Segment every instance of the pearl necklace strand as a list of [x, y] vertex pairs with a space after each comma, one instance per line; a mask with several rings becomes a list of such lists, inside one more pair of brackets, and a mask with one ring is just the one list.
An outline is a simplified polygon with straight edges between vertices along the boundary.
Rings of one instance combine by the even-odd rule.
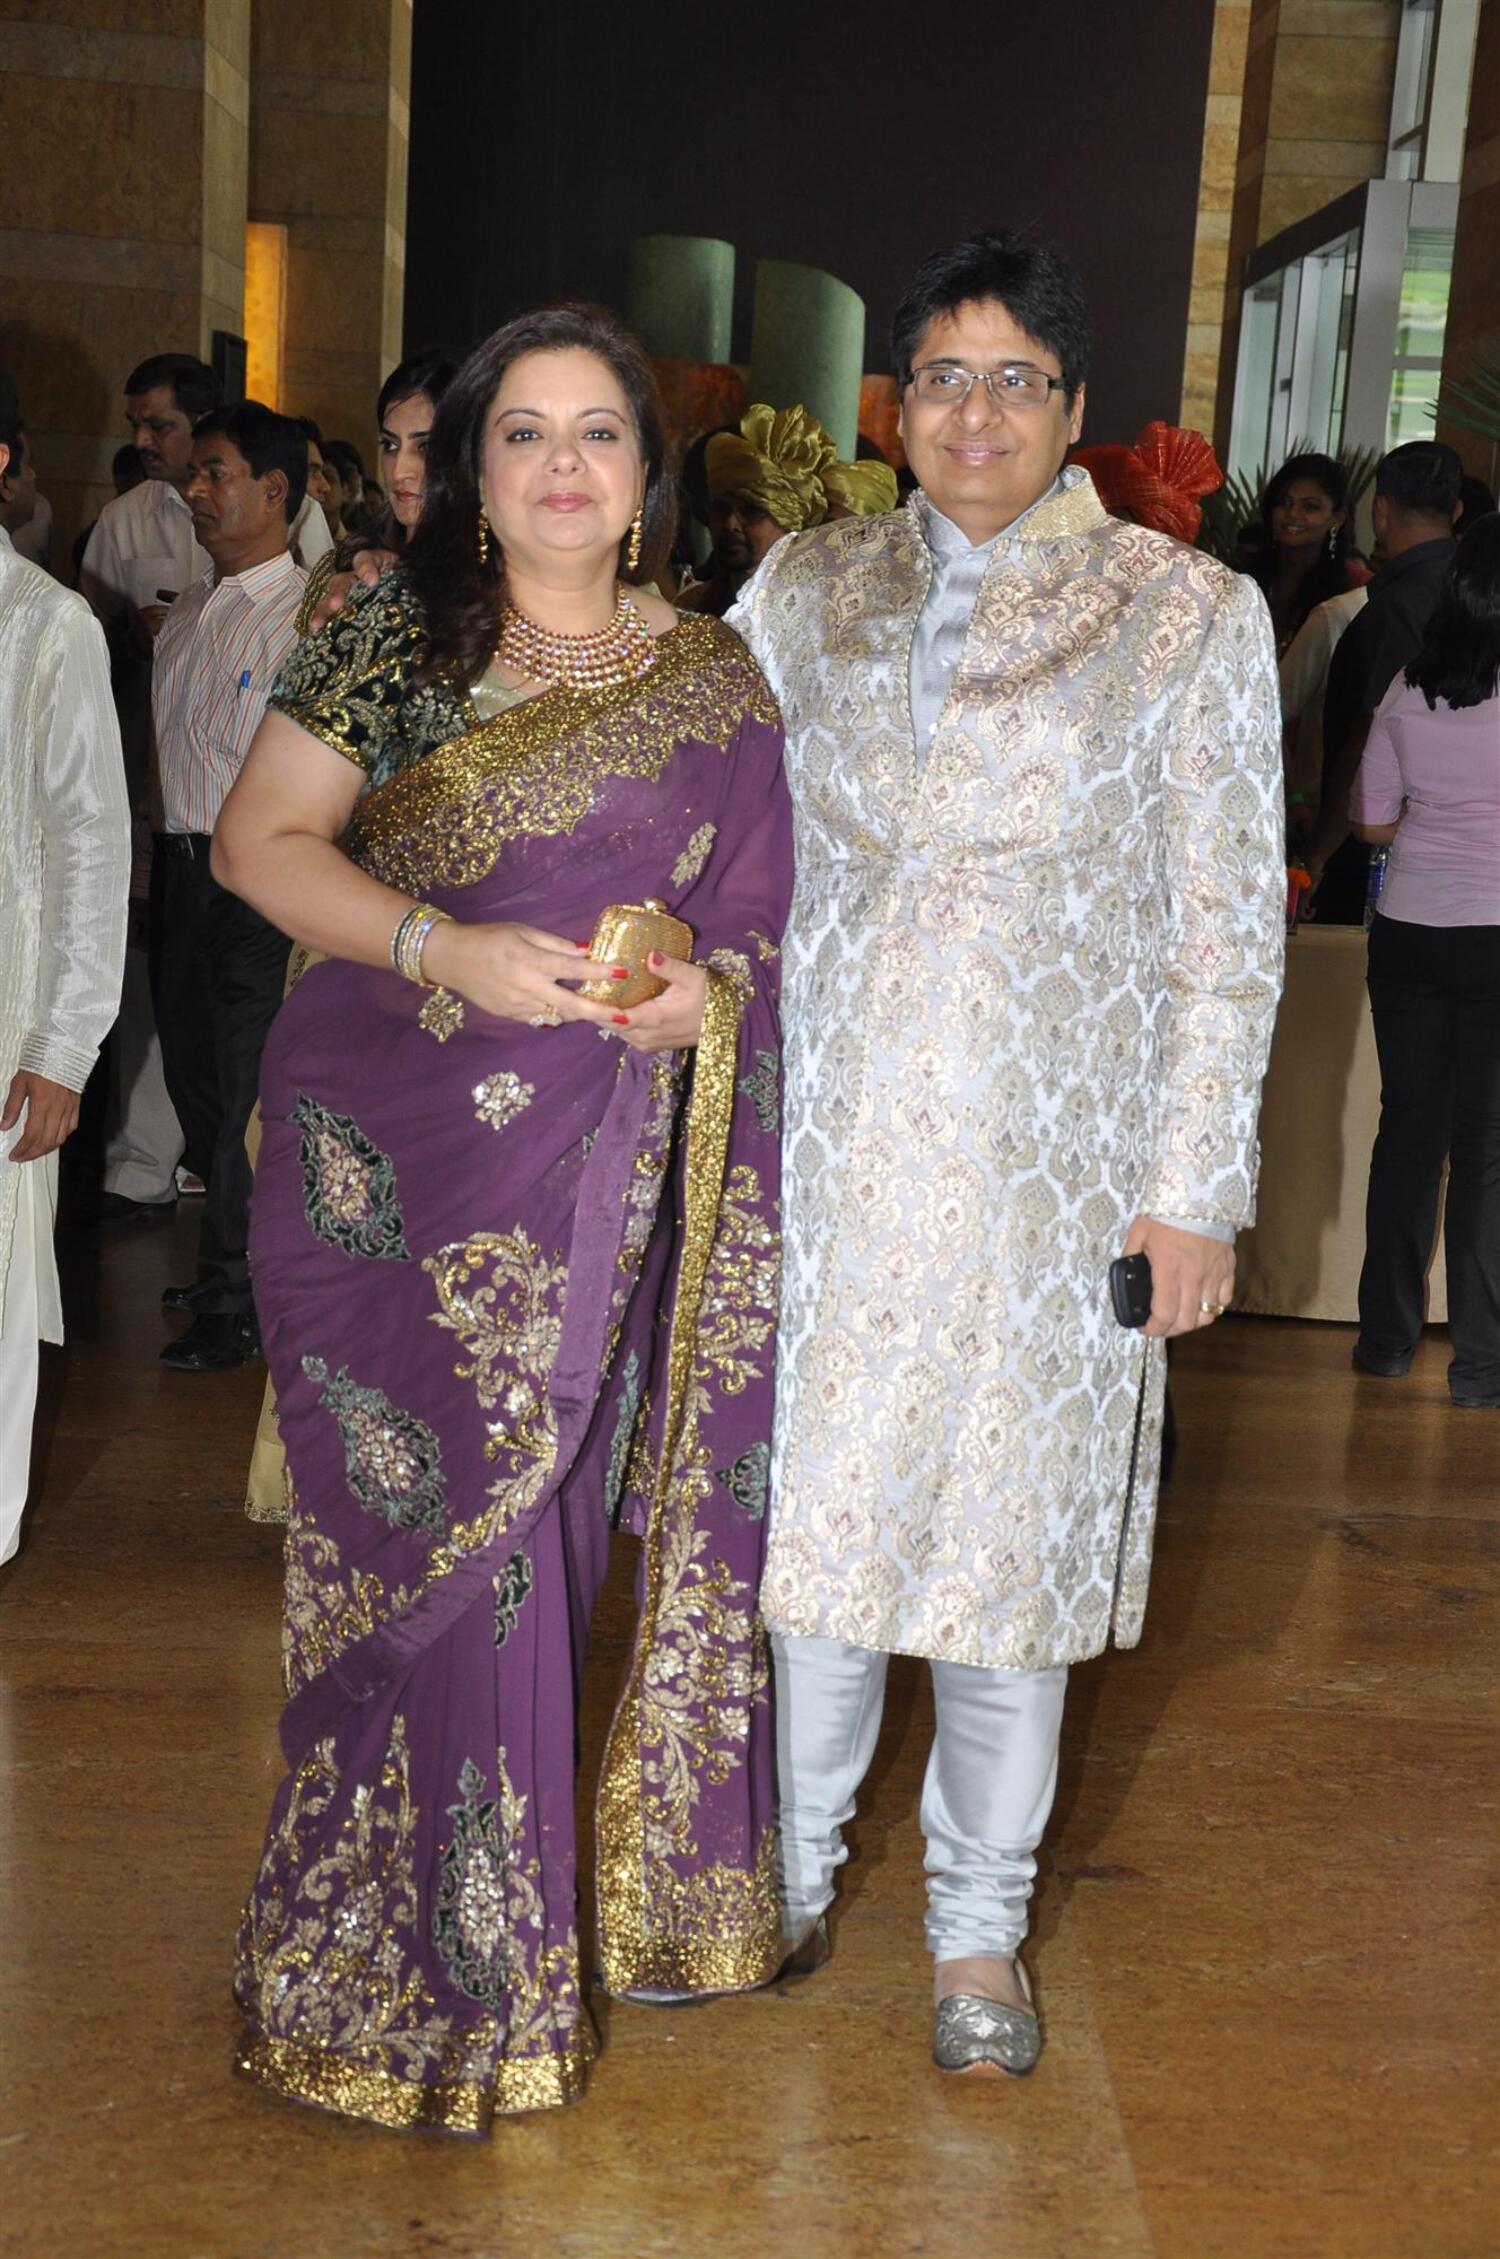
[[547, 630], [507, 603], [503, 608], [495, 660], [523, 678], [570, 691], [598, 691], [640, 679], [657, 663], [654, 642], [624, 583], [620, 583], [614, 616], [604, 629], [582, 636]]

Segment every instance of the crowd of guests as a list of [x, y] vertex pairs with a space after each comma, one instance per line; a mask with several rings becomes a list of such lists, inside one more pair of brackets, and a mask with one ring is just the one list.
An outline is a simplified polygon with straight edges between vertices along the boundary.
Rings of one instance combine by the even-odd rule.
[[[1239, 574], [1192, 545], [1219, 470], [1203, 437], [1150, 423], [1129, 447], [1080, 448], [1091, 334], [1078, 276], [1025, 238], [976, 236], [926, 261], [900, 302], [893, 338], [906, 466], [846, 460], [803, 406], [758, 404], [674, 467], [651, 366], [599, 309], [554, 307], [512, 322], [465, 357], [415, 356], [379, 392], [380, 490], [353, 448], [252, 401], [224, 403], [200, 361], [160, 354], [124, 382], [137, 469], [86, 537], [74, 596], [0, 541], [0, 692], [16, 717], [4, 820], [17, 904], [0, 933], [4, 1336], [57, 1332], [50, 1212], [57, 1157], [124, 982], [102, 1130], [106, 1214], [167, 1209], [182, 1164], [205, 1186], [196, 1271], [165, 1297], [188, 1321], [161, 1360], [196, 1374], [267, 1356], [288, 1519], [287, 1756], [239, 1946], [240, 2070], [274, 2092], [384, 2124], [483, 2130], [492, 2113], [569, 2100], [594, 2050], [576, 1929], [572, 1761], [578, 1671], [613, 1525], [644, 1540], [641, 1618], [599, 1794], [599, 1968], [611, 1993], [648, 2004], [736, 1991], [821, 1967], [847, 1824], [876, 1744], [889, 1653], [931, 1661], [937, 1725], [922, 1798], [938, 2068], [967, 2076], [1029, 2071], [1042, 2031], [1021, 1949], [1071, 1663], [1139, 1637], [1147, 1594], [1168, 1340], [1215, 1323], [1232, 1298], [1234, 1235], [1253, 1214], [1257, 1102], [1280, 983], [1287, 817], [1318, 918], [1364, 915], [1370, 846], [1390, 856], [1370, 960], [1385, 1096], [1356, 1363], [1393, 1376], [1410, 1364], [1438, 1175], [1451, 1152], [1455, 1401], [1500, 1405], [1499, 518], [1465, 531], [1459, 459], [1435, 441], [1394, 448], [1375, 471], [1373, 563], [1354, 552], [1345, 474], [1323, 455], [1282, 465]], [[0, 508], [26, 507], [21, 407], [0, 381]], [[20, 1414], [7, 1410], [0, 1554], [13, 1550], [25, 1486]], [[1146, 1270], [1139, 1311], [1110, 1300], [1116, 1260]]]

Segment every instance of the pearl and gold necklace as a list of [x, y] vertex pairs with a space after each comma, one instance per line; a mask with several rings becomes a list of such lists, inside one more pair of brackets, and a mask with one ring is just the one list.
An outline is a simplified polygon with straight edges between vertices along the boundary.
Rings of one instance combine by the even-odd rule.
[[640, 679], [656, 664], [655, 642], [622, 582], [613, 616], [605, 628], [583, 636], [547, 630], [507, 603], [502, 611], [495, 661], [525, 679], [575, 691], [598, 691]]

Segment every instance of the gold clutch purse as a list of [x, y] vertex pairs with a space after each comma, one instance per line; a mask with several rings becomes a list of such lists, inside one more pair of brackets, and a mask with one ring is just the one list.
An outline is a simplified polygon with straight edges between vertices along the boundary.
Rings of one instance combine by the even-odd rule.
[[578, 993], [594, 1001], [629, 1008], [662, 994], [667, 984], [649, 971], [647, 960], [652, 950], [684, 962], [690, 961], [694, 935], [690, 926], [671, 914], [663, 902], [650, 897], [642, 904], [611, 905], [600, 914], [589, 949], [593, 961], [623, 964], [629, 968], [630, 978], [624, 982], [612, 979], [582, 983]]

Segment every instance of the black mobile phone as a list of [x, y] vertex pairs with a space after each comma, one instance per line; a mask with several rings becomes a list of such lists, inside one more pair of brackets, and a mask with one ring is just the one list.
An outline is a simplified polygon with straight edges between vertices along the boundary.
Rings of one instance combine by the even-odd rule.
[[1122, 1327], [1133, 1329], [1143, 1326], [1151, 1315], [1153, 1284], [1149, 1259], [1143, 1252], [1130, 1257], [1117, 1258], [1110, 1266], [1109, 1275], [1110, 1289], [1115, 1318]]
[[155, 593], [155, 602], [171, 605], [175, 601], [179, 592], [175, 590], [159, 588]]

